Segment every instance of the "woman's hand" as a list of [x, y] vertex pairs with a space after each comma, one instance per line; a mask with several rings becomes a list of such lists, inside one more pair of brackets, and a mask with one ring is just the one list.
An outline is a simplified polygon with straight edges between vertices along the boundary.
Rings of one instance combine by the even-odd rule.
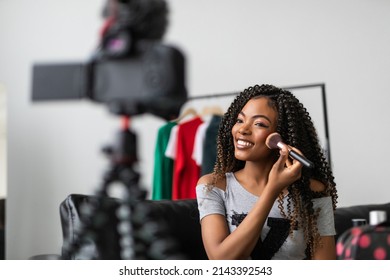
[[298, 161], [289, 157], [289, 148], [294, 149], [297, 153], [302, 154], [298, 149], [290, 147], [284, 146], [280, 150], [280, 154], [279, 158], [273, 166], [270, 172], [268, 179], [268, 185], [273, 189], [279, 194], [283, 189], [287, 187], [293, 183], [301, 177], [302, 164]]

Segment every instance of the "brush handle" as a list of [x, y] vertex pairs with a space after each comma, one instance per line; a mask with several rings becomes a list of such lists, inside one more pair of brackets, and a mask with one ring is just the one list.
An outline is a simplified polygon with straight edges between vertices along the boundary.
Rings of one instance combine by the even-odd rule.
[[290, 150], [289, 153], [289, 155], [293, 158], [297, 160], [305, 166], [309, 168], [313, 168], [314, 166], [314, 164], [310, 161], [304, 157], [293, 150]]

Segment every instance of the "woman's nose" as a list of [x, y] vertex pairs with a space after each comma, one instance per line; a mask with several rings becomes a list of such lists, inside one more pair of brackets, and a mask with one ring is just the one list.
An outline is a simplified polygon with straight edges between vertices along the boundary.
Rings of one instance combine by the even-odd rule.
[[250, 134], [251, 131], [250, 130], [248, 126], [248, 125], [243, 124], [239, 129], [239, 133], [243, 135], [247, 135]]

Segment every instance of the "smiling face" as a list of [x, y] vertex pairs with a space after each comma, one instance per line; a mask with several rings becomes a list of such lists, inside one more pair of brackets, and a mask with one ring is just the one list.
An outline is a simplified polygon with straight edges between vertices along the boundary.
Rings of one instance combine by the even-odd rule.
[[237, 120], [232, 129], [232, 133], [235, 149], [235, 156], [238, 160], [247, 161], [261, 161], [269, 158], [272, 152], [266, 145], [265, 142], [268, 135], [276, 131], [277, 123], [277, 111], [271, 106], [267, 97], [261, 97], [259, 98], [249, 100], [238, 115]]

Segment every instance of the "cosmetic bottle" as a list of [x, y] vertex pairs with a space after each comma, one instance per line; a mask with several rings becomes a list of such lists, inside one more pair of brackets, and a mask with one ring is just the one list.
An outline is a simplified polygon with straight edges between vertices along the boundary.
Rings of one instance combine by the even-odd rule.
[[387, 215], [386, 211], [374, 210], [369, 212], [369, 221], [370, 225], [374, 226], [384, 222], [387, 220]]

